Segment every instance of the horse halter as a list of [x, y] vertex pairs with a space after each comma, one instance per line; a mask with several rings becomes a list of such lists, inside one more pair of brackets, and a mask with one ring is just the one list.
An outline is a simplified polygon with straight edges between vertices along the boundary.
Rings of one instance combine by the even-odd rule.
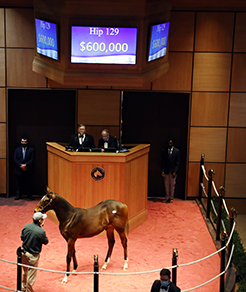
[[41, 205], [40, 204], [45, 196], [41, 199], [41, 201], [37, 204], [37, 208], [38, 206], [40, 208], [40, 212], [44, 211], [44, 209], [45, 209], [52, 203], [53, 199], [51, 197], [49, 200], [46, 205], [43, 206]]

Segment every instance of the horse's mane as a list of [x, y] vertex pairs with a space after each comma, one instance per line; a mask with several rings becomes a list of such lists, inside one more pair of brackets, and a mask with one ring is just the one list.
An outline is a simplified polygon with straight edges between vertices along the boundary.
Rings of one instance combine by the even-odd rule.
[[58, 194], [56, 193], [53, 194], [60, 199], [62, 201], [69, 207], [76, 209], [73, 205], [71, 205], [68, 201]]

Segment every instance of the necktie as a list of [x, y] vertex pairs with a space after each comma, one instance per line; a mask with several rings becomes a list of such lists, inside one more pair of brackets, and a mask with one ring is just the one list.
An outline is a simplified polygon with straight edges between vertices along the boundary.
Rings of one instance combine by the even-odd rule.
[[23, 160], [25, 160], [26, 150], [27, 149], [23, 149]]

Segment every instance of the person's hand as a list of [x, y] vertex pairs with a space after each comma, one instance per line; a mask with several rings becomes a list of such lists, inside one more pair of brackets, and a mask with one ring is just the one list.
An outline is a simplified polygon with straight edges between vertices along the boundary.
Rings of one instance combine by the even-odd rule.
[[26, 164], [21, 164], [20, 168], [24, 171], [26, 171], [27, 167], [26, 169]]
[[164, 178], [165, 176], [165, 174], [163, 170], [161, 174]]
[[39, 225], [43, 230], [44, 224], [45, 219], [44, 221], [44, 219], [40, 219], [39, 221]]
[[173, 179], [176, 175], [175, 171], [172, 175]]

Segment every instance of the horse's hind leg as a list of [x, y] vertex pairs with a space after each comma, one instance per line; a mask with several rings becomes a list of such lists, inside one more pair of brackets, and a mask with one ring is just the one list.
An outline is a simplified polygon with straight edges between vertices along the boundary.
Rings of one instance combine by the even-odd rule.
[[105, 261], [101, 269], [104, 270], [106, 270], [107, 266], [108, 262], [109, 263], [111, 256], [114, 244], [115, 244], [114, 232], [114, 228], [110, 227], [108, 227], [106, 231], [107, 232], [108, 244], [108, 251], [106, 256]]
[[127, 239], [125, 231], [121, 232], [120, 233], [117, 229], [117, 231], [119, 234], [121, 241], [122, 247], [123, 245], [124, 253], [124, 263], [123, 270], [127, 270], [128, 268], [128, 264], [127, 249]]

